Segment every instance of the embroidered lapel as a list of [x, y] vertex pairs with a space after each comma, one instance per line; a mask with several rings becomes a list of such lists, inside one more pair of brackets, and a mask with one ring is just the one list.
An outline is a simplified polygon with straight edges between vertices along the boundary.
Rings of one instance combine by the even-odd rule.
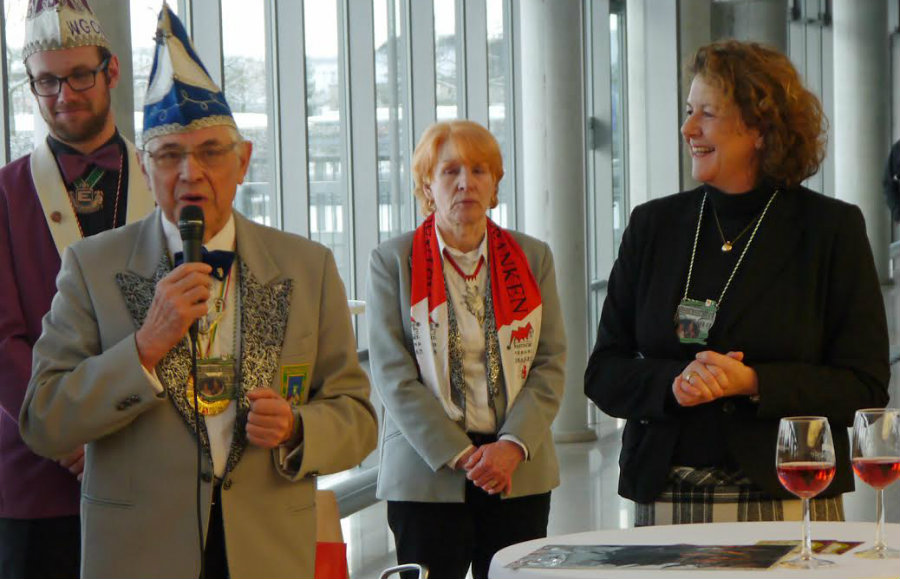
[[[188, 342], [185, 337], [155, 366], [156, 374], [176, 409], [192, 433], [197, 431], [192, 400], [186, 396], [186, 386], [191, 370], [191, 358]], [[167, 254], [163, 253], [152, 277], [146, 278], [132, 272], [116, 273], [116, 279], [136, 328], [140, 327], [145, 320], [154, 295], [156, 284], [172, 270]], [[201, 419], [199, 433], [201, 445], [207, 455], [211, 459], [210, 445], [205, 421]]]
[[[271, 387], [278, 369], [287, 324], [293, 285], [291, 279], [279, 279], [277, 267], [253, 233], [251, 224], [235, 212], [239, 260], [240, 358], [237, 383], [240, 390], [237, 397], [233, 437], [226, 465], [226, 472], [233, 471], [247, 445], [246, 428], [249, 401], [245, 393], [256, 388]], [[126, 272], [116, 274], [116, 279], [136, 328], [143, 324], [154, 295], [156, 283], [171, 271], [160, 220], [160, 213], [158, 209], [143, 224], [143, 228]], [[190, 350], [186, 337], [157, 365], [156, 372], [178, 412], [192, 432], [196, 431], [192, 399], [186, 397], [186, 385], [190, 372]], [[200, 420], [200, 444], [211, 461], [210, 445], [205, 420]]]
[[[116, 274], [116, 279], [136, 328], [142, 325], [148, 313], [158, 281], [171, 271], [171, 265], [165, 247], [165, 241], [161, 223], [162, 215], [158, 209], [141, 222], [141, 230], [125, 271]], [[186, 396], [186, 386], [190, 371], [191, 360], [188, 339], [185, 338], [163, 358], [156, 367], [156, 374], [172, 402], [191, 432], [197, 432], [194, 418], [193, 399]], [[209, 439], [204, 420], [200, 420], [200, 444], [211, 461]]]
[[264, 284], [255, 277], [245, 260], [241, 258], [240, 263], [240, 362], [238, 386], [240, 390], [236, 402], [236, 414], [232, 442], [225, 470], [231, 472], [238, 462], [247, 444], [246, 425], [250, 404], [246, 394], [251, 390], [270, 387], [274, 380], [278, 367], [286, 330], [292, 292], [292, 280], [288, 279]]

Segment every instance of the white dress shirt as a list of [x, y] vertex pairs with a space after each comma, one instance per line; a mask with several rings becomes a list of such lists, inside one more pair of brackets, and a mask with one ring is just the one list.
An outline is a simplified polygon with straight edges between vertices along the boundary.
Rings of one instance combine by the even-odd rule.
[[[230, 272], [231, 280], [225, 300], [225, 308], [211, 348], [208, 342], [210, 336], [198, 335], [199, 350], [209, 357], [231, 356], [236, 360], [240, 360], [239, 340], [235, 341], [235, 331], [239, 312], [236, 297], [239, 284], [239, 270], [236, 261]], [[234, 422], [236, 415], [236, 404], [232, 401], [222, 413], [204, 417], [209, 438], [215, 476], [223, 477], [233, 437]], [[235, 251], [235, 225], [233, 214], [222, 229], [204, 245], [209, 251], [220, 250]], [[163, 216], [162, 224], [168, 250], [171, 256], [183, 250], [183, 245], [178, 228]], [[227, 277], [222, 282], [213, 278], [210, 300], [207, 303], [208, 311], [213, 312], [215, 298], [219, 296], [224, 283], [229, 282]], [[154, 378], [158, 388], [162, 391], [162, 385]]]
[[[475, 271], [482, 256], [485, 262], [476, 275], [477, 289], [483, 297], [488, 289], [489, 254], [486, 233], [477, 248], [469, 252], [463, 252], [446, 245], [438, 228], [434, 227], [441, 254], [444, 279], [448, 297], [452, 302], [461, 340], [463, 358], [462, 367], [466, 385], [466, 394], [465, 423], [467, 432], [486, 433], [493, 433], [497, 431], [496, 415], [490, 405], [487, 380], [486, 351], [484, 328], [475, 316], [466, 307], [464, 298], [466, 291], [466, 282], [447, 259], [445, 250], [465, 274], [470, 275]], [[499, 439], [512, 441], [521, 447], [527, 459], [528, 450], [518, 438], [505, 433]], [[471, 445], [453, 458], [448, 464], [453, 469], [460, 457], [468, 451]]]

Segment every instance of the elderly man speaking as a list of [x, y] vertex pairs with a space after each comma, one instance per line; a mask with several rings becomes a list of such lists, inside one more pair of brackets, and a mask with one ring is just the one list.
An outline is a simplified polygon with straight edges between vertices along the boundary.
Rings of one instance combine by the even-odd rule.
[[[82, 577], [312, 577], [315, 551], [315, 476], [354, 467], [375, 447], [376, 427], [367, 378], [358, 363], [344, 290], [331, 252], [311, 241], [255, 224], [231, 209], [237, 187], [247, 172], [252, 146], [241, 139], [223, 94], [210, 79], [176, 16], [164, 5], [159, 21], [156, 52], [145, 102], [143, 171], [160, 208], [142, 222], [77, 243], [65, 253], [55, 298], [34, 351], [34, 369], [19, 421], [23, 438], [39, 454], [54, 457], [87, 443], [82, 499], [83, 530]], [[183, 243], [177, 225], [184, 209], [205, 215], [203, 262], [180, 263]], [[198, 329], [195, 372], [187, 336], [193, 323]]]

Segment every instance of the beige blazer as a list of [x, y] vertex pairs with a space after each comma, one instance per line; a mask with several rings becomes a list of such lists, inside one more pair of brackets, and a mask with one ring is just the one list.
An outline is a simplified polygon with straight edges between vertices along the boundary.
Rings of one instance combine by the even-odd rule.
[[[197, 441], [184, 386], [190, 366], [186, 341], [175, 347], [155, 370], [166, 391], [157, 395], [139, 363], [133, 334], [145, 317], [157, 282], [170, 268], [158, 210], [139, 223], [84, 240], [65, 251], [57, 292], [34, 351], [33, 374], [20, 417], [23, 439], [39, 454], [55, 458], [82, 444], [87, 444], [82, 496], [83, 577], [198, 577], [200, 564], [195, 495]], [[248, 445], [244, 431], [248, 409], [246, 398], [240, 398], [221, 502], [231, 577], [312, 577], [316, 536], [315, 475], [337, 472], [358, 464], [375, 446], [376, 424], [366, 376], [359, 365], [344, 291], [331, 252], [314, 242], [255, 224], [236, 213], [236, 240], [240, 272], [241, 386], [245, 391], [266, 386], [279, 392], [285, 365], [308, 365], [299, 411], [305, 439], [281, 467], [279, 452]], [[210, 511], [212, 469], [205, 426], [201, 420], [202, 466], [202, 517], [205, 528]]]
[[[410, 324], [411, 256], [413, 232], [382, 243], [371, 255], [367, 285], [367, 313], [371, 376], [385, 408], [382, 432], [377, 497], [386, 500], [432, 502], [464, 502], [465, 472], [451, 469], [445, 464], [471, 444], [464, 430], [446, 415], [440, 402], [421, 380], [413, 348]], [[511, 434], [524, 443], [529, 453], [529, 459], [521, 463], [513, 475], [511, 498], [547, 492], [559, 485], [558, 464], [550, 428], [557, 413], [564, 389], [565, 333], [557, 290], [552, 254], [546, 244], [523, 234], [510, 231], [524, 251], [541, 292], [543, 305], [541, 334], [536, 355], [526, 383], [499, 426], [498, 435]]]

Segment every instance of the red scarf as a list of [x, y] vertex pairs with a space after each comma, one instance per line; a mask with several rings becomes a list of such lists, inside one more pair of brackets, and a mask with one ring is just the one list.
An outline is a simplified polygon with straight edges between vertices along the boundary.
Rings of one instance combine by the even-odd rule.
[[[509, 233], [487, 218], [488, 251], [493, 309], [497, 330], [507, 397], [507, 411], [512, 404], [525, 382], [537, 349], [541, 327], [542, 303], [539, 285], [534, 278], [523, 250]], [[441, 402], [448, 416], [455, 421], [463, 419], [463, 412], [451, 401], [448, 350], [448, 322], [447, 299], [440, 249], [435, 229], [435, 219], [433, 213], [414, 232], [412, 252], [411, 323], [415, 353], [422, 379]]]

